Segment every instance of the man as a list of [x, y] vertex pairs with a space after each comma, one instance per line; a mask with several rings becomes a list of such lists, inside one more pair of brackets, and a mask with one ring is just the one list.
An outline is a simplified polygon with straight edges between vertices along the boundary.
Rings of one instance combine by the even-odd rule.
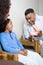
[[32, 39], [32, 37], [38, 37], [36, 36], [41, 37], [43, 34], [43, 16], [38, 16], [34, 11], [32, 8], [30, 8], [26, 10], [25, 13], [25, 17], [27, 21], [27, 22], [24, 23], [24, 37], [27, 39]]

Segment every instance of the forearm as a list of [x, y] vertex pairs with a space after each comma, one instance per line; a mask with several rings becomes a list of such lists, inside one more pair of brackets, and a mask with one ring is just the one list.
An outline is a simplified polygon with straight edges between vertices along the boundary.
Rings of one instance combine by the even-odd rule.
[[19, 53], [20, 49], [8, 47], [9, 46], [5, 47], [4, 46], [4, 50], [7, 52], [12, 53]]
[[34, 32], [30, 33], [29, 39], [30, 38], [31, 38], [35, 36], [37, 36], [38, 32]]
[[42, 36], [42, 31], [37, 31], [39, 32], [34, 32], [30, 33], [30, 37], [38, 36]]

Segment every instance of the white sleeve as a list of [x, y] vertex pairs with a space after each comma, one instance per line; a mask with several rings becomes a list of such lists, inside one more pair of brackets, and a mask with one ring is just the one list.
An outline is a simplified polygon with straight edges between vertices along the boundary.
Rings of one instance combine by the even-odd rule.
[[40, 24], [40, 28], [42, 31], [43, 34], [43, 16], [38, 17], [40, 18], [40, 22], [39, 20]]
[[36, 24], [41, 31], [42, 29], [42, 34], [43, 32], [43, 16], [39, 16], [37, 22], [36, 20]]
[[43, 34], [43, 16], [40, 16], [41, 28]]
[[27, 26], [27, 25], [24, 24], [24, 37], [28, 39], [30, 35], [29, 30]]

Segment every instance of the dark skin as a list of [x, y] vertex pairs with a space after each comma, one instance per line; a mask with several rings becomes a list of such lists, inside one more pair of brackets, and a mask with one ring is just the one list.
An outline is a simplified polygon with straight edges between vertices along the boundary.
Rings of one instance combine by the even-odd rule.
[[[25, 16], [25, 17], [28, 23], [30, 23], [31, 26], [35, 24], [35, 17], [36, 19], [35, 15], [36, 17], [35, 13], [30, 13]], [[33, 36], [37, 36], [41, 37], [42, 35], [42, 31], [40, 29], [37, 33], [37, 35], [32, 35], [31, 33], [29, 39], [31, 40]]]

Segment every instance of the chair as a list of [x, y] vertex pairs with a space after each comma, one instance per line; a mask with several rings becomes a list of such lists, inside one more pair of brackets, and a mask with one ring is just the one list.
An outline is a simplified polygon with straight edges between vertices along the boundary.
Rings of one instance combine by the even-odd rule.
[[18, 54], [13, 54], [2, 51], [0, 51], [0, 60], [13, 60], [18, 61]]
[[32, 41], [22, 38], [20, 38], [20, 42], [25, 46], [32, 46], [38, 54], [39, 52], [40, 54], [40, 44], [39, 40], [36, 40]]
[[13, 60], [18, 61], [18, 54], [13, 54], [6, 52], [1, 49], [3, 49], [1, 43], [0, 45], [0, 60]]

